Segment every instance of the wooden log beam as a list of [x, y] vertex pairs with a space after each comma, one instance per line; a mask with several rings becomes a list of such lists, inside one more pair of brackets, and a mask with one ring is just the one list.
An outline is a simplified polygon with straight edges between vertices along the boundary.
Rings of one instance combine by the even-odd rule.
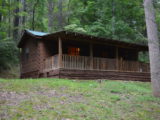
[[119, 53], [118, 55], [119, 50], [117, 46], [116, 49], [116, 69], [119, 70]]
[[90, 43], [90, 68], [92, 71], [93, 67], [93, 44]]
[[62, 53], [63, 55], [62, 50], [62, 41], [60, 37], [58, 39], [58, 68], [62, 68]]

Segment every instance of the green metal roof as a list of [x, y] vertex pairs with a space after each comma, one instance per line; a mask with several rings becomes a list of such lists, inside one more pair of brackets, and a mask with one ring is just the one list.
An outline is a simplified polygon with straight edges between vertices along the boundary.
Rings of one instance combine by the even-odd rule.
[[50, 33], [36, 31], [29, 30], [27, 29], [26, 31], [32, 34], [37, 36], [41, 36], [48, 35]]

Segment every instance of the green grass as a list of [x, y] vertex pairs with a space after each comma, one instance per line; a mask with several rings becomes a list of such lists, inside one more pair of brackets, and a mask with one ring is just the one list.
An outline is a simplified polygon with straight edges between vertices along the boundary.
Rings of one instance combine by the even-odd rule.
[[37, 120], [95, 120], [160, 120], [160, 98], [156, 98], [152, 96], [151, 87], [150, 83], [137, 82], [115, 81], [110, 81], [106, 80], [101, 83], [94, 81], [81, 81], [58, 79], [21, 79], [0, 79], [0, 119], [15, 120], [28, 120], [32, 119]]

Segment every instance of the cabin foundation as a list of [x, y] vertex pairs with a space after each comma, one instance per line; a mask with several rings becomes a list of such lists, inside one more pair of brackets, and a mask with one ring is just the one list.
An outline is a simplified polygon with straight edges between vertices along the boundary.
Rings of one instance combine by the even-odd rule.
[[[39, 78], [62, 78], [71, 79], [88, 80], [95, 80], [99, 79], [112, 80], [120, 80], [131, 81], [135, 81], [150, 82], [150, 73], [144, 72], [143, 73], [137, 72], [128, 72], [112, 71], [107, 71], [91, 70], [78, 70], [62, 69], [58, 69], [56, 70], [52, 70], [48, 72], [42, 73], [40, 77], [39, 75]], [[21, 77], [24, 78], [37, 78], [37, 74], [29, 73], [27, 74], [25, 74]]]

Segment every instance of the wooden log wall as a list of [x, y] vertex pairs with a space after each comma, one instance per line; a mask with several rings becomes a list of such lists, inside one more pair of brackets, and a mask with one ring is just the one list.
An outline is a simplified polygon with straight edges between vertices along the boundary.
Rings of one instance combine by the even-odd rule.
[[[29, 39], [28, 39], [22, 50], [21, 57], [21, 69], [20, 67], [21, 71], [21, 76], [25, 73], [33, 72], [39, 70], [40, 62], [39, 64], [40, 55], [39, 57], [38, 47], [36, 42], [32, 42], [37, 40]], [[27, 58], [25, 51], [26, 53], [26, 49], [28, 49], [28, 56]]]

